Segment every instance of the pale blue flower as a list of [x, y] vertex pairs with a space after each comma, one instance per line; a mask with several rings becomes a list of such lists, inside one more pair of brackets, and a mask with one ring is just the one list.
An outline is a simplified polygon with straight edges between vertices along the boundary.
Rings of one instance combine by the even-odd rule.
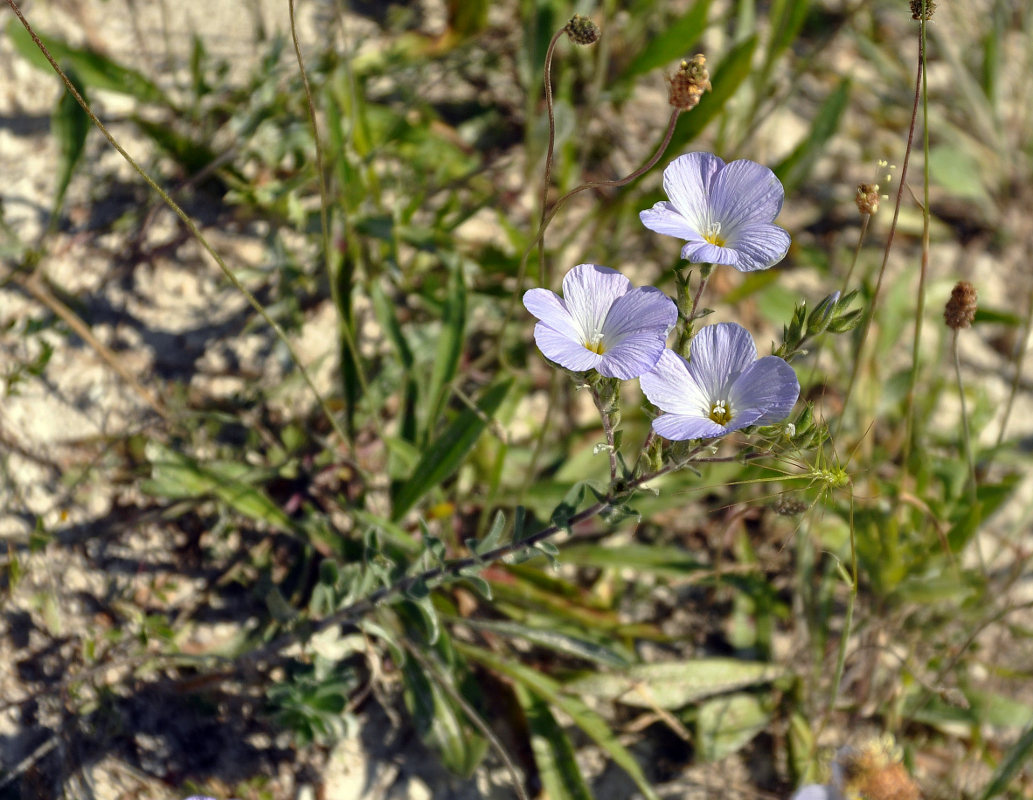
[[767, 269], [784, 258], [790, 245], [789, 233], [772, 223], [781, 210], [785, 192], [781, 183], [771, 170], [753, 161], [739, 160], [726, 164], [716, 155], [695, 151], [675, 159], [665, 170], [663, 184], [670, 201], [660, 201], [651, 209], [640, 212], [640, 219], [646, 227], [656, 232], [686, 240], [680, 256], [690, 262], [729, 265], [743, 272]]
[[650, 402], [665, 413], [653, 420], [652, 427], [657, 434], [671, 440], [701, 439], [718, 437], [747, 426], [772, 424], [787, 417], [799, 396], [800, 386], [793, 368], [781, 358], [769, 355], [758, 360], [755, 345], [748, 331], [737, 323], [719, 323], [702, 328], [691, 341], [690, 360], [686, 360], [669, 350], [665, 351], [652, 371], [640, 378], [640, 386]]
[[800, 788], [793, 794], [790, 800], [843, 800], [843, 795], [835, 786], [811, 784]]
[[539, 320], [534, 333], [537, 345], [548, 359], [572, 371], [595, 370], [603, 376], [625, 379], [635, 378], [652, 369], [664, 351], [667, 335], [677, 320], [677, 310], [673, 301], [659, 290], [652, 287], [632, 288], [629, 279], [614, 270], [592, 264], [581, 264], [570, 270], [563, 279], [563, 298], [546, 289], [530, 289], [523, 297], [524, 306]]

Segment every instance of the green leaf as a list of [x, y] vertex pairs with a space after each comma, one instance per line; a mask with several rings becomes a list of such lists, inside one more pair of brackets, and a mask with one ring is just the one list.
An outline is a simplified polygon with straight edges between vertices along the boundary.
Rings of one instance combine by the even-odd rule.
[[707, 761], [717, 761], [739, 750], [767, 727], [772, 715], [759, 698], [751, 694], [740, 693], [709, 700], [700, 705], [696, 722], [697, 744], [701, 757]]
[[652, 38], [625, 69], [617, 79], [617, 83], [626, 82], [642, 74], [689, 56], [694, 43], [700, 38], [706, 26], [711, 0], [697, 0], [686, 13], [666, 26], [660, 34]]
[[850, 88], [850, 79], [844, 78], [825, 100], [814, 119], [809, 134], [773, 171], [782, 182], [787, 194], [804, 180], [822, 153], [824, 147], [835, 133], [849, 100]]
[[466, 320], [467, 296], [461, 258], [455, 255], [452, 259], [447, 296], [443, 310], [442, 329], [438, 339], [438, 347], [428, 390], [425, 399], [427, 403], [427, 412], [424, 422], [424, 438], [429, 438], [441, 413], [449, 392], [449, 387], [457, 372], [463, 349]]
[[463, 712], [411, 656], [406, 655], [402, 670], [405, 703], [413, 717], [416, 728], [423, 742], [441, 755], [442, 762], [451, 770], [462, 777], [469, 777], [480, 762], [487, 748], [487, 741], [466, 724]]
[[783, 674], [783, 669], [773, 664], [741, 661], [723, 658], [712, 658], [681, 662], [671, 662], [637, 665], [618, 673], [608, 674], [590, 674], [567, 683], [564, 688], [568, 692], [619, 701], [627, 705], [648, 708], [677, 709], [703, 698], [732, 690], [770, 681]]
[[460, 413], [435, 441], [428, 446], [409, 479], [394, 494], [392, 506], [392, 521], [397, 521], [434, 487], [438, 486], [456, 471], [487, 425], [494, 416], [512, 385], [513, 380], [506, 380], [493, 386], [486, 391], [477, 406], [477, 410], [466, 409]]
[[991, 780], [980, 796], [978, 800], [989, 800], [1003, 794], [1005, 790], [1019, 770], [1028, 763], [1033, 752], [1033, 725], [1026, 730], [1000, 763]]
[[682, 578], [697, 572], [713, 573], [713, 566], [697, 561], [681, 548], [647, 545], [608, 546], [584, 543], [565, 546], [562, 551], [564, 562], [574, 564], [600, 568], [627, 569], [674, 578]]
[[458, 650], [468, 657], [521, 684], [538, 697], [567, 714], [575, 723], [629, 775], [648, 800], [659, 800], [659, 797], [647, 780], [639, 765], [602, 718], [588, 707], [582, 700], [566, 693], [557, 682], [537, 671], [516, 662], [507, 660], [488, 651], [456, 641], [455, 645]]
[[[60, 212], [69, 183], [82, 157], [88, 132], [91, 124], [88, 116], [70, 92], [63, 90], [51, 118], [51, 129], [57, 141], [59, 152], [59, 160], [57, 170], [57, 182], [53, 207], [55, 218]], [[85, 89], [74, 70], [69, 67], [66, 72], [70, 80], [85, 100], [86, 96]]]
[[534, 627], [513, 622], [506, 622], [466, 619], [463, 624], [473, 628], [487, 630], [501, 635], [523, 640], [539, 646], [551, 649], [562, 654], [588, 660], [611, 667], [622, 668], [628, 666], [628, 661], [618, 653], [593, 641], [563, 633], [557, 630]]
[[161, 123], [146, 119], [135, 114], [132, 119], [137, 126], [190, 175], [194, 175], [209, 167], [217, 157], [217, 153], [205, 143], [186, 137], [165, 122]]
[[681, 114], [678, 121], [675, 133], [667, 151], [676, 152], [682, 150], [699, 135], [710, 121], [717, 116], [751, 72], [752, 58], [757, 45], [757, 36], [754, 35], [737, 44], [724, 58], [717, 69], [712, 71], [712, 90], [703, 95], [697, 107], [690, 112]]
[[[152, 102], [172, 107], [171, 102], [161, 90], [140, 72], [121, 65], [105, 56], [91, 50], [75, 48], [55, 37], [39, 34], [40, 39], [55, 60], [64, 69], [72, 68], [86, 86], [133, 96], [143, 102]], [[16, 51], [34, 66], [47, 72], [54, 72], [52, 67], [22, 25], [12, 18], [7, 27], [7, 33]]]
[[152, 468], [151, 479], [143, 482], [141, 488], [149, 494], [171, 498], [190, 499], [214, 496], [244, 516], [264, 522], [277, 529], [291, 531], [293, 527], [291, 520], [265, 493], [248, 482], [249, 477], [253, 480], [254, 468], [244, 463], [230, 462], [209, 462], [203, 464], [160, 443], [152, 440], [145, 445], [145, 455]]
[[523, 709], [530, 734], [532, 750], [545, 793], [550, 800], [592, 800], [592, 794], [577, 765], [574, 749], [562, 728], [556, 721], [547, 703], [539, 696], [531, 692], [521, 684], [515, 683], [514, 690], [518, 701]]

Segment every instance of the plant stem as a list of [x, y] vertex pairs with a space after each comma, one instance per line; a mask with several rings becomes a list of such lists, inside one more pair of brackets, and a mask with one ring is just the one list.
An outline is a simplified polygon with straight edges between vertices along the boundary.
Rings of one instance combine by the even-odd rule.
[[905, 436], [901, 461], [903, 473], [901, 484], [905, 483], [909, 468], [909, 462], [914, 434], [914, 410], [917, 382], [920, 369], [920, 343], [924, 317], [929, 256], [930, 221], [930, 191], [928, 101], [928, 94], [926, 60], [926, 29], [925, 8], [926, 0], [923, 0], [923, 11], [920, 23], [920, 43], [919, 56], [922, 90], [923, 138], [923, 221], [922, 250], [912, 352], [912, 360], [906, 406], [905, 427]]
[[970, 498], [973, 503], [977, 502], [977, 484], [969, 421], [967, 411], [967, 406], [962, 377], [958, 343], [959, 339], [959, 331], [955, 328], [952, 339], [952, 352], [961, 408], [963, 440], [963, 447], [969, 474], [969, 487]]
[[902, 164], [899, 183], [895, 200], [894, 211], [872, 300], [864, 322], [861, 336], [856, 351], [850, 378], [843, 400], [842, 406], [834, 435], [838, 435], [840, 430], [859, 375], [864, 347], [867, 340], [876, 311], [890, 252], [893, 244], [906, 182], [908, 165], [912, 147], [922, 86], [924, 47], [920, 40], [919, 46], [920, 50], [916, 76], [913, 106], [906, 147]]
[[[547, 212], [549, 190], [551, 181], [555, 142], [555, 125], [554, 106], [551, 75], [552, 62], [555, 49], [560, 38], [569, 28], [565, 25], [555, 33], [550, 41], [545, 57], [544, 70], [544, 89], [549, 131], [543, 179], [539, 224], [539, 232], [543, 231]], [[539, 262], [539, 268], [538, 279], [541, 286], [549, 286], [544, 246], [538, 248]]]
[[[355, 366], [355, 374], [361, 388], [363, 397], [369, 397], [368, 381], [363, 368], [349, 315], [342, 305], [337, 277], [334, 272], [328, 209], [330, 204], [325, 171], [323, 150], [311, 87], [297, 34], [295, 16], [295, 0], [288, 0], [289, 20], [293, 44], [306, 98], [308, 112], [313, 134], [320, 199], [320, 217], [323, 252], [332, 301], [340, 316], [338, 326], [340, 335]], [[382, 442], [386, 440], [379, 414], [373, 412], [370, 417]], [[341, 203], [342, 214], [348, 214]], [[348, 236], [346, 241], [351, 242], [353, 237]], [[344, 222], [347, 228], [347, 217]]]
[[618, 490], [611, 490], [604, 498], [560, 523], [554, 523], [519, 541], [513, 541], [477, 556], [463, 558], [396, 581], [310, 625], [304, 630], [286, 633], [258, 649], [235, 659], [239, 667], [254, 666], [268, 659], [300, 639], [311, 636], [336, 625], [355, 624], [376, 607], [390, 599], [406, 592], [418, 583], [432, 589], [451, 579], [459, 578], [466, 570], [482, 568], [517, 552], [528, 550], [564, 530], [568, 530], [583, 522], [596, 516], [650, 481], [694, 463], [723, 463], [741, 460], [742, 454], [696, 458], [705, 445], [701, 445], [691, 451], [682, 462], [668, 464], [657, 470], [630, 480]]
[[[602, 396], [597, 385], [591, 385], [592, 396], [601, 418], [602, 425], [606, 439], [606, 443], [609, 459], [610, 484], [611, 490], [615, 487], [617, 479], [617, 456], [612, 416]], [[619, 391], [619, 387], [614, 387], [613, 391]]]

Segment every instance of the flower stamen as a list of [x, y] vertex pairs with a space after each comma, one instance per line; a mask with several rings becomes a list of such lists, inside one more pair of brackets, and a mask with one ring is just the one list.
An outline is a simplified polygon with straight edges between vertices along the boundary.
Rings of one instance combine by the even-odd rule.
[[733, 415], [729, 404], [723, 400], [719, 400], [712, 403], [708, 416], [711, 421], [723, 426], [727, 425], [731, 420]]
[[599, 355], [603, 355], [606, 350], [602, 333], [597, 333], [589, 337], [587, 341], [584, 342], [584, 348]]
[[717, 221], [711, 221], [702, 233], [704, 240], [711, 244], [721, 247], [725, 247], [726, 239], [720, 235], [721, 223]]

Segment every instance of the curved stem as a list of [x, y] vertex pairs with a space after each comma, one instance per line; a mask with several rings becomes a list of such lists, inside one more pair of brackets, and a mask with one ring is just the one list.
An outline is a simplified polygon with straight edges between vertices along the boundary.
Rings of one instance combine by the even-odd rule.
[[539, 228], [534, 239], [525, 250], [518, 269], [515, 291], [509, 303], [496, 339], [496, 352], [501, 351], [504, 335], [512, 318], [523, 287], [527, 264], [531, 252], [542, 243], [546, 230], [567, 200], [586, 189], [602, 187], [620, 187], [640, 177], [657, 163], [672, 139], [680, 109], [674, 109], [661, 144], [647, 162], [625, 177], [616, 180], [587, 182], [576, 187], [559, 198], [552, 208], [540, 223]]
[[[541, 204], [539, 222], [539, 231], [543, 230], [547, 213], [548, 197], [551, 182], [555, 143], [555, 121], [551, 74], [552, 62], [555, 49], [560, 37], [568, 30], [566, 25], [555, 33], [550, 41], [545, 58], [544, 69], [544, 89], [549, 129], [548, 140], [543, 179]], [[539, 285], [548, 286], [548, 279], [544, 246], [540, 246], [538, 251], [539, 255]]]

